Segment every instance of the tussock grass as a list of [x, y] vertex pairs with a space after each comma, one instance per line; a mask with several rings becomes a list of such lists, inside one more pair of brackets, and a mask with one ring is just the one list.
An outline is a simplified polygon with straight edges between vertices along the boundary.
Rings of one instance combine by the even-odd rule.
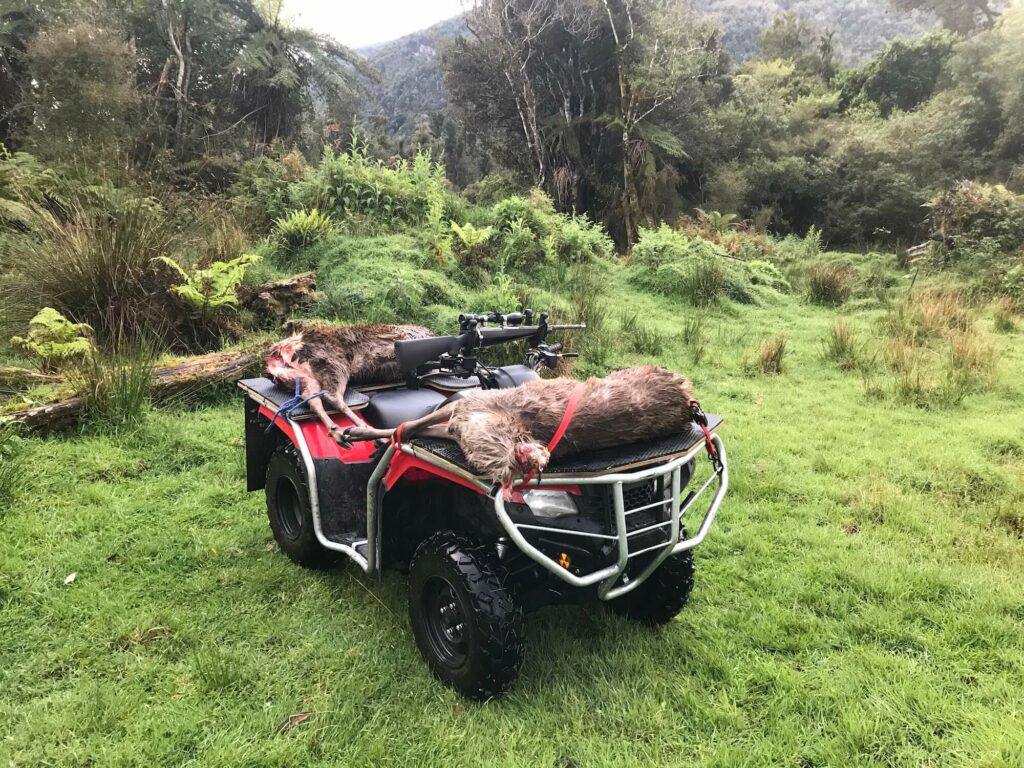
[[706, 354], [709, 341], [703, 317], [698, 314], [693, 314], [686, 317], [682, 323], [678, 334], [678, 338], [682, 345], [689, 348], [694, 364], [699, 364]]
[[639, 313], [624, 313], [620, 316], [619, 325], [624, 337], [623, 342], [630, 349], [638, 354], [651, 355], [661, 354], [665, 346], [665, 338], [657, 329], [639, 319]]
[[997, 332], [1002, 333], [1012, 333], [1016, 328], [1016, 314], [1013, 302], [1007, 297], [1000, 297], [992, 302], [992, 312], [994, 327]]
[[783, 373], [783, 362], [789, 340], [787, 334], [781, 333], [770, 337], [766, 337], [762, 339], [752, 359], [748, 359], [744, 365], [749, 371], [772, 375], [778, 375]]
[[23, 480], [24, 462], [21, 450], [20, 430], [14, 425], [0, 422], [0, 512], [4, 512], [13, 502], [15, 493], [22, 484]]
[[909, 295], [905, 300], [893, 306], [885, 318], [885, 326], [889, 335], [917, 339], [933, 338], [951, 332], [967, 332], [974, 329], [975, 323], [973, 314], [960, 293], [956, 291], [943, 289], [927, 289]]
[[822, 354], [825, 359], [836, 362], [841, 370], [858, 370], [870, 366], [870, 357], [867, 352], [867, 342], [860, 341], [855, 335], [847, 318], [843, 317], [837, 317], [829, 328], [822, 342]]
[[726, 272], [719, 261], [714, 258], [696, 258], [686, 268], [681, 281], [681, 291], [695, 307], [707, 307], [716, 304], [725, 290], [727, 279]]
[[808, 278], [808, 299], [811, 303], [826, 306], [837, 306], [845, 303], [852, 293], [856, 278], [856, 273], [850, 266], [840, 263], [817, 263], [811, 268]]
[[87, 422], [96, 429], [115, 433], [136, 428], [143, 420], [151, 405], [151, 378], [154, 365], [159, 355], [159, 345], [154, 340], [143, 337], [123, 336], [101, 348], [78, 368], [74, 377], [77, 389], [86, 399]]

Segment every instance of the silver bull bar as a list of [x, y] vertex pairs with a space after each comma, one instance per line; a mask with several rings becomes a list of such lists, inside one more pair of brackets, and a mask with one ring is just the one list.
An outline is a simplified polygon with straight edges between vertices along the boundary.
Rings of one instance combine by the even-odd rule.
[[[684, 504], [680, 500], [682, 489], [682, 468], [706, 449], [703, 439], [682, 456], [641, 470], [590, 476], [557, 475], [529, 483], [529, 489], [547, 486], [611, 485], [615, 526], [614, 532], [596, 533], [514, 522], [509, 515], [500, 489], [493, 489], [467, 473], [459, 472], [491, 499], [497, 516], [506, 533], [522, 552], [557, 577], [575, 587], [598, 585], [598, 596], [604, 600], [614, 599], [638, 587], [669, 557], [699, 545], [707, 535], [728, 489], [728, 461], [723, 442], [716, 433], [711, 438], [719, 459], [712, 473]], [[528, 541], [523, 530], [617, 541], [617, 559], [615, 563], [583, 575], [574, 574]], [[396, 450], [391, 444], [382, 457], [368, 484], [367, 501], [369, 551], [365, 571], [379, 572], [380, 554], [380, 535], [379, 504], [383, 494], [383, 478]], [[630, 509], [625, 508], [623, 486], [664, 477], [671, 483], [671, 498]], [[683, 517], [717, 479], [717, 487], [694, 536], [679, 539]], [[632, 514], [657, 507], [670, 507], [669, 519], [631, 531], [627, 530], [627, 518]], [[668, 527], [666, 542], [631, 552], [629, 548], [630, 537]], [[404, 443], [396, 449], [451, 471], [455, 468], [426, 451], [419, 450], [412, 444]], [[640, 573], [630, 577], [626, 572], [630, 559], [651, 552], [658, 552]]]
[[[490, 493], [498, 517], [503, 527], [517, 547], [533, 560], [557, 577], [575, 587], [586, 587], [597, 584], [598, 596], [604, 600], [610, 600], [632, 591], [646, 580], [666, 558], [697, 546], [704, 540], [717, 514], [728, 487], [728, 463], [724, 445], [715, 433], [711, 438], [720, 460], [713, 472], [683, 505], [680, 500], [682, 468], [706, 448], [703, 440], [684, 455], [669, 462], [638, 471], [583, 477], [561, 476], [543, 479], [529, 487], [593, 485], [611, 486], [615, 528], [614, 533], [596, 533], [514, 522], [508, 514], [501, 491]], [[617, 559], [615, 563], [583, 575], [572, 573], [527, 540], [523, 530], [617, 541]], [[629, 509], [625, 507], [623, 486], [663, 477], [671, 486], [671, 496], [667, 499]], [[695, 535], [680, 540], [682, 518], [717, 478], [717, 487]], [[629, 531], [626, 520], [631, 514], [659, 507], [670, 507], [669, 519]], [[630, 537], [668, 527], [668, 535], [664, 542], [630, 552]], [[630, 578], [626, 571], [630, 559], [651, 552], [657, 553], [640, 573]]]

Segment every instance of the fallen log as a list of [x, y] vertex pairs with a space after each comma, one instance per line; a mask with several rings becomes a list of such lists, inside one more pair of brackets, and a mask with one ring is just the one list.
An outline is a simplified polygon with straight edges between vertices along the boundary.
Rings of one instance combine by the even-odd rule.
[[33, 370], [16, 367], [0, 367], [0, 390], [8, 390], [25, 389], [33, 386], [60, 383], [63, 379], [58, 375], [41, 373]]
[[316, 289], [315, 272], [307, 272], [276, 281], [266, 283], [260, 286], [239, 289], [239, 302], [241, 307], [250, 311], [260, 320], [271, 321], [279, 325], [302, 308], [320, 299]]
[[[154, 401], [178, 397], [212, 383], [234, 380], [246, 373], [261, 357], [261, 351], [249, 351], [215, 352], [201, 356], [170, 361], [156, 366], [152, 372], [152, 386], [151, 395]], [[85, 398], [75, 395], [6, 414], [0, 417], [0, 422], [12, 422], [20, 424], [30, 431], [43, 434], [73, 425], [80, 420], [86, 405]]]

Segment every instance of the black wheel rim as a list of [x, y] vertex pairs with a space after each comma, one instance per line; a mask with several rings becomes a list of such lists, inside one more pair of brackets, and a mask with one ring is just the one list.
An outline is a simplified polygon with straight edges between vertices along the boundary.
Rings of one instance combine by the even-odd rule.
[[302, 526], [302, 510], [297, 489], [292, 481], [282, 477], [277, 484], [275, 498], [277, 515], [282, 533], [290, 539], [294, 540], [300, 535]]
[[425, 585], [422, 595], [427, 642], [434, 657], [446, 666], [453, 669], [460, 667], [466, 660], [468, 648], [466, 616], [453, 586], [442, 577], [433, 577]]

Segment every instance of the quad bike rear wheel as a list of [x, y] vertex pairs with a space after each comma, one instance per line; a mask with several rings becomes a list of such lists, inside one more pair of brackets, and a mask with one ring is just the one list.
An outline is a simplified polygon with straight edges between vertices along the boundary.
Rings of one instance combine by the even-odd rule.
[[312, 569], [325, 569], [334, 565], [338, 559], [337, 553], [322, 547], [315, 534], [308, 480], [300, 455], [294, 445], [286, 443], [275, 450], [268, 464], [265, 491], [269, 522], [274, 537], [280, 549], [293, 561], [304, 567]]
[[646, 580], [633, 590], [608, 602], [609, 607], [617, 614], [642, 624], [657, 626], [667, 624], [683, 609], [688, 601], [694, 585], [694, 569], [693, 549], [667, 558]]
[[508, 575], [493, 552], [456, 533], [446, 531], [431, 536], [419, 545], [410, 565], [409, 590], [411, 624], [418, 647], [434, 675], [470, 699], [485, 700], [498, 696], [508, 689], [517, 677], [524, 655], [523, 612], [508, 584]]

